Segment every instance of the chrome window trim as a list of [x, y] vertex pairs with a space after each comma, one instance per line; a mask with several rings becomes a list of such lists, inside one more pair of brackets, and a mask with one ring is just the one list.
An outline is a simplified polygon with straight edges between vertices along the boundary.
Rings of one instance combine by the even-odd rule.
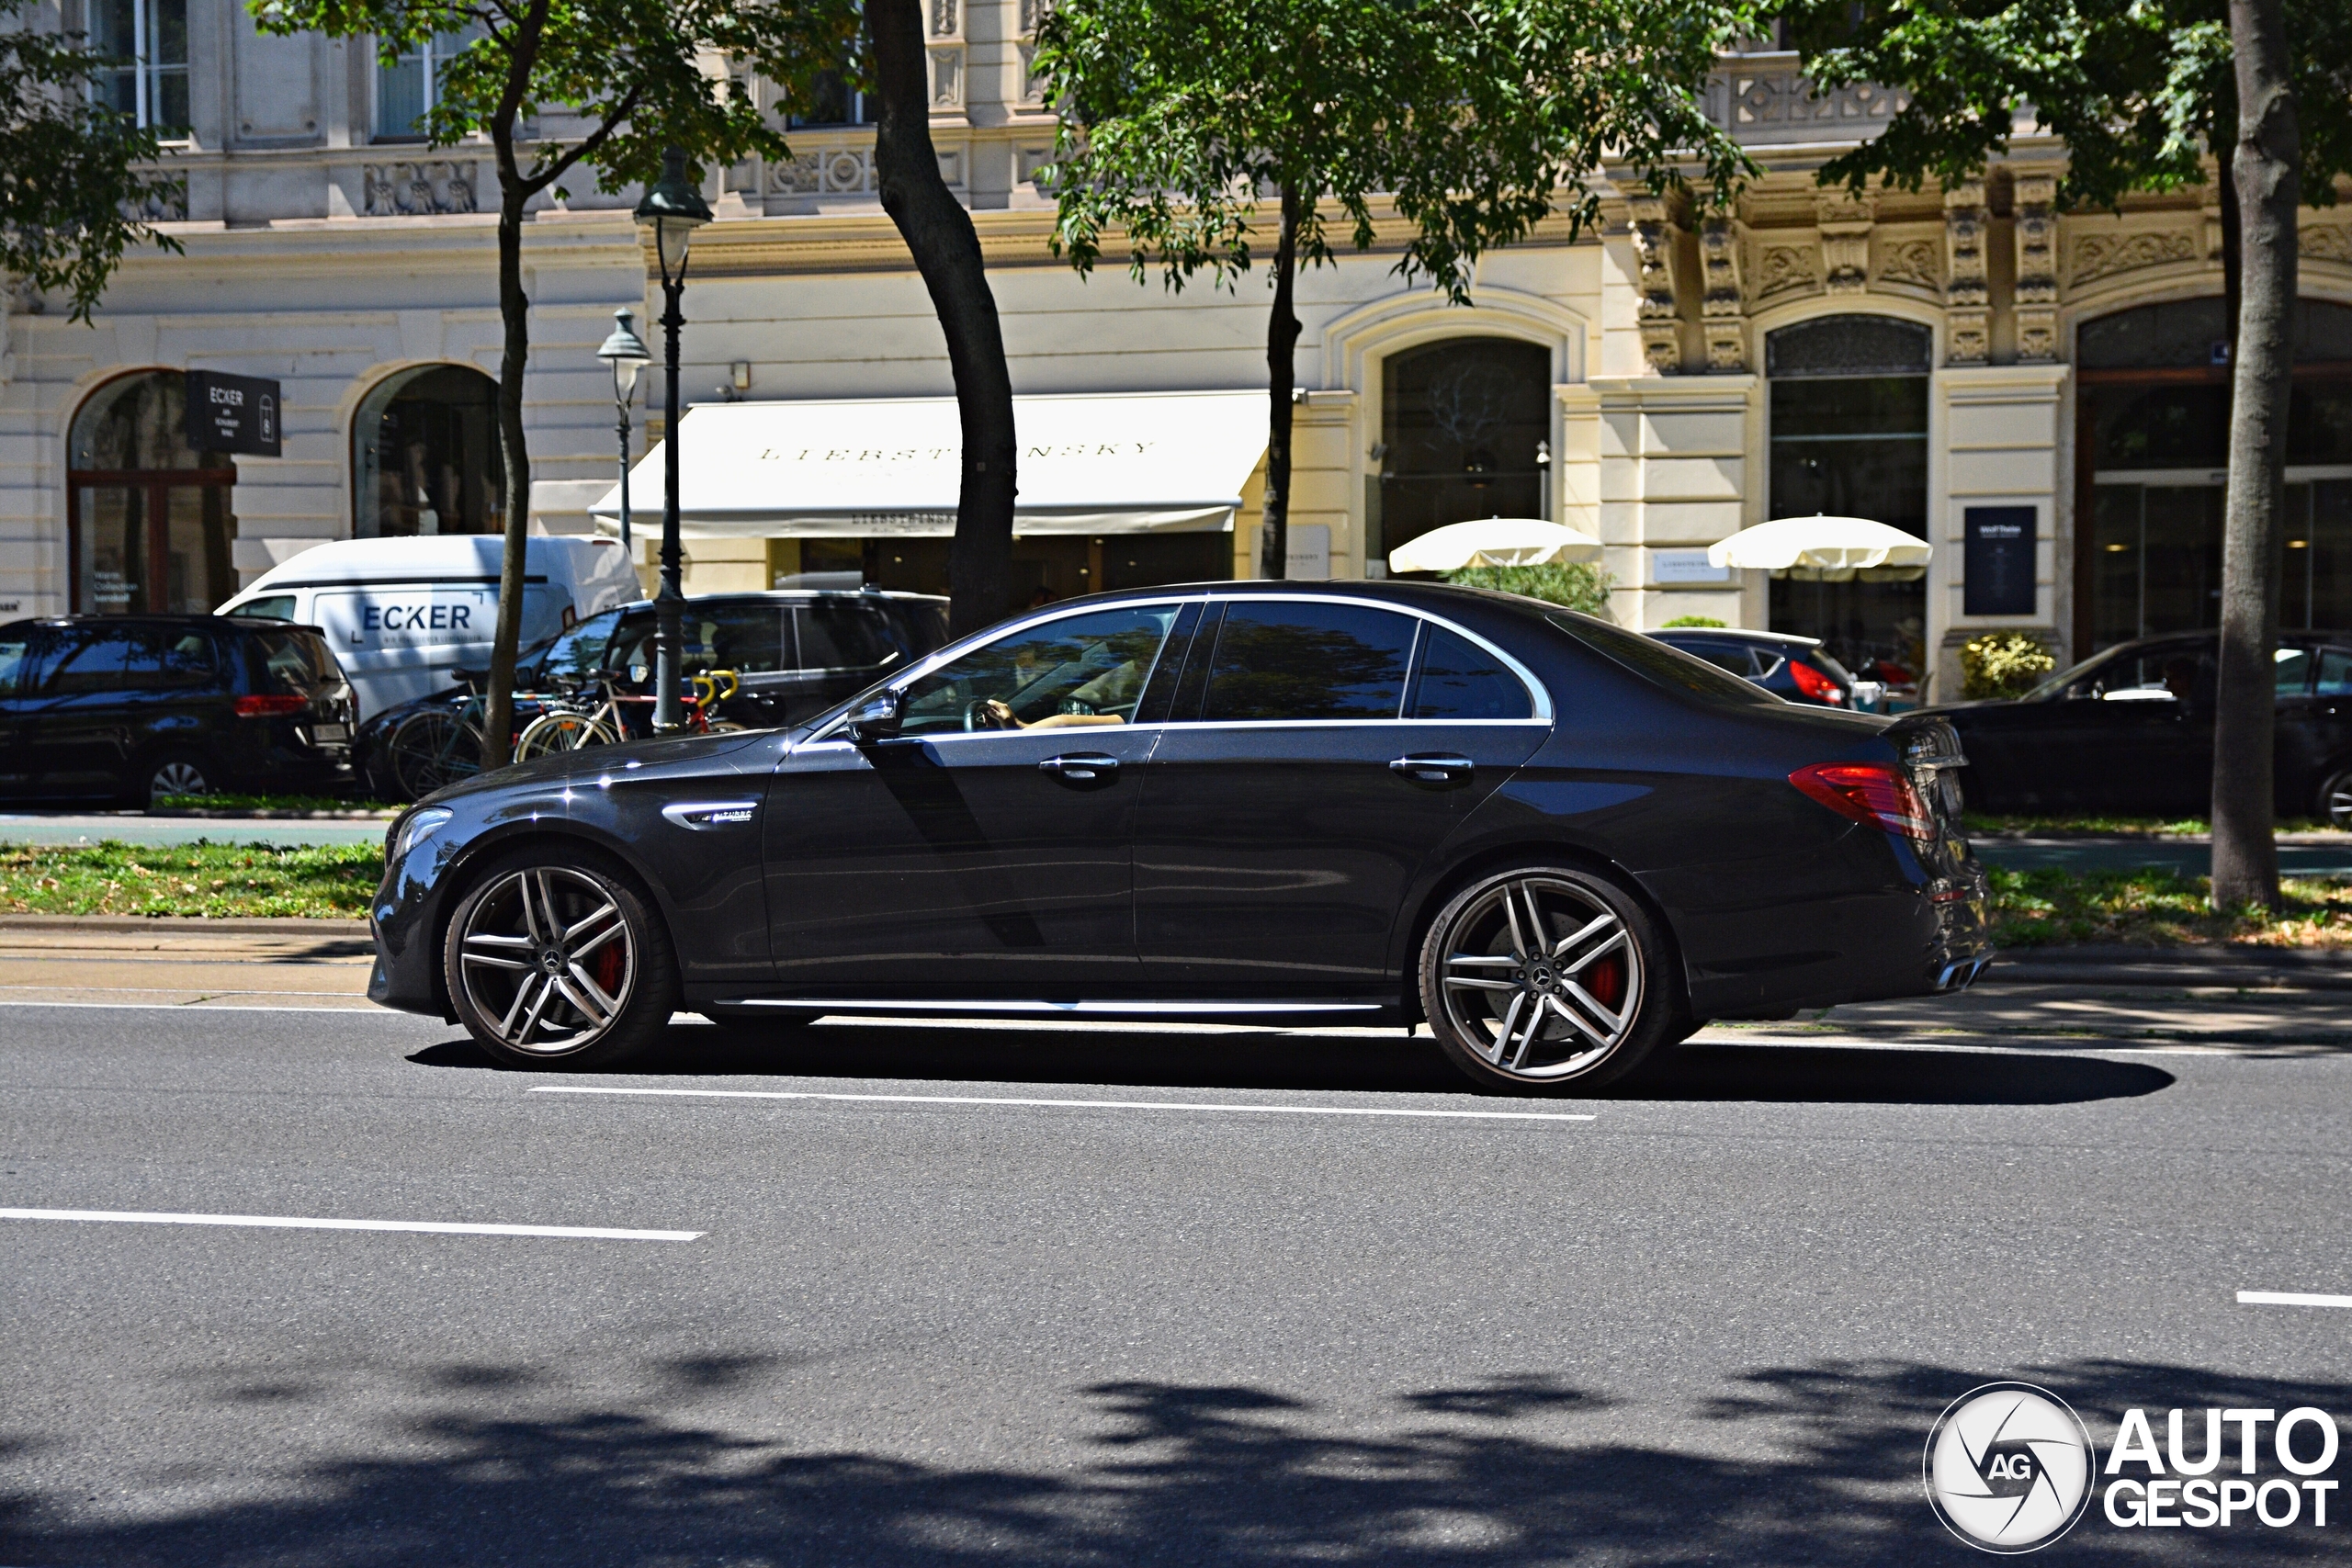
[[[1171, 720], [1125, 727], [1128, 729], [1237, 728], [1385, 724], [1508, 726], [1555, 723], [1556, 712], [1545, 684], [1519, 660], [1489, 639], [1442, 615], [1415, 607], [1371, 598], [1341, 594], [1218, 594], [1215, 592], [1121, 600], [1082, 611], [1055, 613], [1050, 606], [1008, 625], [988, 640], [992, 642], [1055, 620], [1120, 608], [1214, 604], [1281, 603], [1351, 605], [1396, 614], [1455, 634], [1500, 660], [1521, 682], [1531, 697], [1534, 716], [1523, 719], [1363, 718], [1203, 721]], [[889, 684], [902, 692], [950, 660], [949, 655], [989, 645], [981, 642], [968, 649], [938, 650], [901, 673]], [[794, 749], [798, 750], [823, 744], [849, 744], [835, 738], [846, 721], [845, 715]], [[908, 738], [934, 740], [962, 738], [956, 731]], [[1411, 658], [1419, 659], [1419, 631]]]

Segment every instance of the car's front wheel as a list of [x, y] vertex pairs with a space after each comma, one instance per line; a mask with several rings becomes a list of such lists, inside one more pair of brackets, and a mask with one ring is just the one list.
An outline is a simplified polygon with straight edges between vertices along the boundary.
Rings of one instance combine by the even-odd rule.
[[483, 871], [458, 906], [445, 940], [444, 963], [448, 993], [462, 1023], [486, 1050], [509, 1065], [601, 1069], [637, 1055], [661, 1038], [679, 995], [673, 945], [650, 899], [621, 867], [566, 847], [526, 848], [499, 859]]
[[2337, 829], [2352, 829], [2352, 767], [2335, 771], [2321, 787], [2316, 801], [2316, 815], [2329, 826]]
[[1536, 864], [1486, 876], [1457, 893], [1432, 921], [1420, 955], [1422, 1004], [1440, 1044], [1458, 1067], [1485, 1088], [1509, 1092], [1583, 1092], [1622, 1078], [1653, 1050], [1688, 1032], [1667, 950], [1651, 916], [1626, 891], [1603, 877], [1573, 866]]

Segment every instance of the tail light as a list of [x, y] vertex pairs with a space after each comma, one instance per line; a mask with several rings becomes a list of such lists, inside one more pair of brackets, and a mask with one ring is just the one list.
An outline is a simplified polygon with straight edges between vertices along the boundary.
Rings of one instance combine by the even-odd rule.
[[1831, 705], [1842, 705], [1845, 695], [1830, 677], [1799, 659], [1791, 659], [1790, 672], [1800, 693], [1808, 698]]
[[1803, 768], [1789, 775], [1789, 782], [1802, 792], [1852, 820], [1915, 839], [1931, 840], [1937, 832], [1929, 807], [1907, 777], [1897, 769], [1881, 764], [1823, 763]]
[[287, 716], [304, 713], [310, 705], [310, 698], [297, 694], [266, 694], [237, 696], [234, 700], [233, 709], [236, 716], [242, 717]]

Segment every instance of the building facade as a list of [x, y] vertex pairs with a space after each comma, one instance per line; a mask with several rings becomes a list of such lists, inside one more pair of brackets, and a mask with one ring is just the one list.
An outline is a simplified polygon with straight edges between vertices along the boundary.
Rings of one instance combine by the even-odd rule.
[[[1957, 695], [1957, 644], [1989, 627], [2030, 628], [2067, 654], [2215, 618], [2227, 371], [2216, 188], [2132, 199], [2120, 215], [2054, 211], [2064, 147], [2027, 136], [1978, 184], [1857, 196], [1817, 187], [1812, 171], [1891, 113], [1895, 100], [1867, 86], [1815, 96], [1783, 52], [1727, 57], [1711, 107], [1768, 170], [1722, 217], [1620, 191], [1594, 234], [1555, 224], [1481, 262], [1468, 308], [1397, 277], [1389, 244], [1300, 279], [1293, 570], [1359, 578], [1425, 528], [1473, 516], [1544, 514], [1603, 537], [1618, 620], [1648, 627], [1688, 614], [1826, 637], [1843, 654], [1934, 677], [1929, 695]], [[175, 137], [187, 206], [162, 217], [185, 254], [132, 256], [89, 326], [21, 288], [9, 293], [0, 365], [0, 615], [205, 607], [322, 539], [499, 528], [514, 503], [542, 530], [585, 530], [616, 465], [610, 380], [594, 354], [620, 306], [649, 314], [648, 256], [627, 214], [636, 194], [580, 192], [534, 211], [524, 246], [534, 342], [526, 397], [533, 492], [504, 496], [490, 402], [500, 343], [487, 147], [424, 148], [409, 126], [433, 92], [433, 50], [386, 65], [364, 43], [261, 35], [237, 0], [62, 0], [45, 23], [87, 28], [143, 62], [107, 91]], [[791, 159], [718, 172], [691, 267], [681, 390], [686, 401], [862, 400], [885, 447], [893, 401], [953, 390], [930, 301], [876, 196], [865, 107], [843, 93], [797, 118]], [[1115, 265], [1083, 279], [1048, 253], [1053, 209], [1034, 183], [1055, 133], [1027, 66], [1043, 0], [931, 0], [933, 128], [944, 174], [970, 207], [990, 265], [1017, 392], [1081, 396], [1261, 388], [1268, 290], [1140, 286]], [[2286, 615], [2289, 625], [2352, 623], [2352, 209], [2305, 212]], [[1705, 547], [1746, 525], [1814, 512], [1875, 517], [1935, 543], [1924, 581], [1814, 584], [1709, 568]], [[1225, 533], [1023, 536], [1015, 547], [1023, 596], [1251, 570], [1259, 485], [1253, 479]], [[761, 586], [789, 571], [853, 569], [889, 586], [941, 587], [947, 541], [896, 517], [879, 492], [875, 534], [693, 539], [689, 590]], [[181, 376], [195, 368], [266, 377], [283, 387], [281, 457], [232, 457], [193, 449], [181, 431]]]

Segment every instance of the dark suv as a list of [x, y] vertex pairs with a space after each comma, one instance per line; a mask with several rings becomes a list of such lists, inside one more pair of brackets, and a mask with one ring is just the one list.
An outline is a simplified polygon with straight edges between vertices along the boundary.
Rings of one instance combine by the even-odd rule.
[[144, 807], [157, 796], [217, 792], [327, 793], [351, 784], [352, 693], [320, 629], [274, 621], [208, 615], [90, 616], [20, 621], [0, 626], [0, 794], [13, 798], [104, 799]]
[[[870, 589], [853, 592], [794, 590], [689, 597], [682, 619], [684, 671], [730, 670], [737, 673], [738, 691], [714, 709], [714, 717], [752, 728], [778, 728], [810, 717], [946, 642], [946, 600]], [[650, 694], [655, 659], [655, 618], [651, 602], [641, 601], [590, 617], [517, 658], [515, 722], [518, 734], [541, 709], [521, 694], [578, 692], [594, 699], [605, 682], [623, 694]], [[461, 705], [483, 682], [483, 671], [464, 671], [452, 692], [413, 700], [369, 716], [358, 738], [359, 765], [378, 798], [403, 798], [387, 757], [392, 731], [420, 708], [433, 705]], [[643, 737], [651, 705], [625, 703], [620, 713], [632, 739]]]

